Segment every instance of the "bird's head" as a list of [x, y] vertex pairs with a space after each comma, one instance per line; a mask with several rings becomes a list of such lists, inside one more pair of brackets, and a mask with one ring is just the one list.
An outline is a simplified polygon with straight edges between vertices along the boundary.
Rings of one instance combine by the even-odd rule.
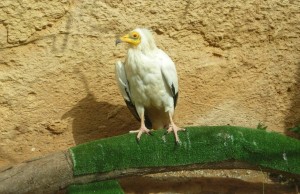
[[156, 47], [155, 42], [151, 33], [148, 29], [142, 28], [138, 28], [134, 30], [125, 35], [120, 37], [116, 39], [116, 45], [122, 42], [125, 42], [129, 44], [129, 46], [140, 50], [148, 50], [155, 49]]
[[116, 44], [116, 45], [122, 42], [126, 42], [131, 45], [134, 46], [138, 46], [141, 42], [141, 36], [139, 32], [137, 31], [132, 31], [127, 34], [118, 38], [117, 37]]

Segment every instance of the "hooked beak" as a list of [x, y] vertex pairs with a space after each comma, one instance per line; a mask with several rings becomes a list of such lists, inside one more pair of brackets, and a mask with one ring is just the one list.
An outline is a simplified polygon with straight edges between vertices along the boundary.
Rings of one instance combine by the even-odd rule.
[[131, 44], [132, 42], [132, 41], [129, 36], [129, 34], [127, 34], [123, 36], [117, 38], [115, 43], [116, 45], [116, 47], [119, 43], [123, 42], [126, 42]]
[[116, 42], [115, 41], [116, 46], [120, 43], [124, 42], [128, 42], [127, 41], [129, 37], [129, 36], [127, 33], [126, 35], [119, 37], [117, 37]]
[[120, 42], [121, 44], [122, 40], [119, 38], [117, 38], [115, 42], [116, 47]]

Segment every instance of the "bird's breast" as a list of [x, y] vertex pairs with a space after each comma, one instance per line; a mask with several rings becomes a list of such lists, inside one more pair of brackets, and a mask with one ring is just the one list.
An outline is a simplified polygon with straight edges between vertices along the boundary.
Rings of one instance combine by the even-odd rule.
[[163, 102], [169, 97], [166, 89], [159, 64], [152, 62], [151, 59], [146, 59], [142, 57], [139, 57], [134, 59], [128, 60], [125, 67], [128, 80], [133, 101], [146, 107], [154, 106], [155, 107], [163, 107], [165, 103]]

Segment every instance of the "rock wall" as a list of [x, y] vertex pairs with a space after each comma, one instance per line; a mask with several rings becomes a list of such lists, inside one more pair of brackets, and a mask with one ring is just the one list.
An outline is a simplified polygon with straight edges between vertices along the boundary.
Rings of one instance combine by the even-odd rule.
[[95, 139], [122, 134], [136, 128], [140, 125], [129, 113], [117, 88], [114, 76], [114, 63], [118, 60], [123, 60], [126, 54], [126, 45], [115, 47], [115, 37], [139, 26], [151, 28], [159, 47], [166, 51], [176, 63], [179, 76], [180, 92], [175, 120], [180, 126], [193, 125], [239, 125], [249, 127], [255, 127], [262, 122], [271, 130], [280, 132], [300, 122], [300, 2], [293, 0], [268, 0], [264, 1], [254, 0], [245, 1], [237, 0], [232, 1], [210, 0], [197, 1], [187, 0], [162, 1], [100, 0], [43, 0], [39, 1], [29, 0], [20, 1], [2, 0], [0, 6], [0, 167], [59, 150], [63, 150], [80, 143]]

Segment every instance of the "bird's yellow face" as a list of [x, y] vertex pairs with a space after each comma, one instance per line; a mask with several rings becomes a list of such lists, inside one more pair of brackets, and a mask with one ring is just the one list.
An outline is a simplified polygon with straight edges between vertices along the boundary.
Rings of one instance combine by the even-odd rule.
[[133, 31], [121, 37], [116, 40], [116, 45], [122, 42], [126, 42], [134, 46], [138, 46], [139, 45], [141, 41], [141, 37], [139, 33], [135, 31]]

